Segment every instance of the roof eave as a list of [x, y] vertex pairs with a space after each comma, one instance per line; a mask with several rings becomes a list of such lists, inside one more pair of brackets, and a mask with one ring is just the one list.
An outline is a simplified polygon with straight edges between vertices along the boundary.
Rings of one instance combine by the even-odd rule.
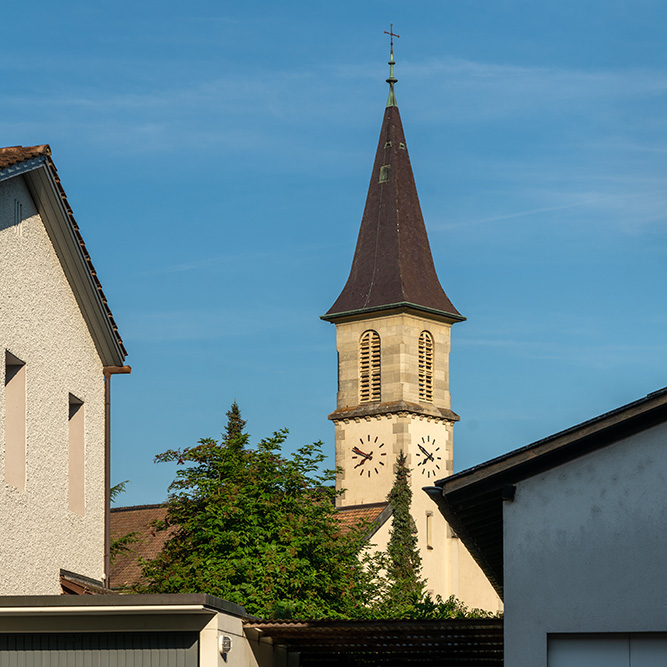
[[410, 311], [418, 311], [419, 314], [433, 317], [439, 320], [444, 320], [452, 324], [466, 320], [466, 318], [458, 313], [449, 312], [405, 301], [378, 306], [356, 309], [348, 311], [333, 313], [329, 312], [319, 317], [323, 320], [333, 322], [340, 320], [350, 320], [367, 317], [369, 314], [381, 316], [385, 314], [393, 314], [397, 311], [403, 312]]
[[2, 170], [0, 180], [22, 175], [37, 206], [46, 229], [94, 341], [103, 366], [122, 366], [126, 353], [112, 324], [103, 300], [85, 257], [70, 215], [65, 208], [59, 188], [47, 157], [39, 157]]

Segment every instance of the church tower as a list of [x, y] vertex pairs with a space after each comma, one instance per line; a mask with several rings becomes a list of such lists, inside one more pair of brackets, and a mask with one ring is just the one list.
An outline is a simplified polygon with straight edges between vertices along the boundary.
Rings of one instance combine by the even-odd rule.
[[[340, 508], [384, 502], [393, 484], [395, 459], [402, 450], [407, 455], [413, 494], [411, 513], [416, 523], [427, 588], [445, 598], [453, 593], [461, 596], [457, 580], [458, 541], [423, 488], [453, 472], [452, 426], [459, 418], [451, 409], [449, 385], [450, 334], [452, 325], [464, 319], [445, 293], [436, 274], [394, 90], [395, 82], [392, 44], [388, 98], [351, 271], [340, 296], [322, 319], [336, 324], [338, 360], [337, 409], [328, 416], [335, 424], [335, 462], [344, 471], [337, 477], [337, 487], [344, 490], [338, 501]], [[479, 570], [480, 584], [484, 588], [484, 577]]]

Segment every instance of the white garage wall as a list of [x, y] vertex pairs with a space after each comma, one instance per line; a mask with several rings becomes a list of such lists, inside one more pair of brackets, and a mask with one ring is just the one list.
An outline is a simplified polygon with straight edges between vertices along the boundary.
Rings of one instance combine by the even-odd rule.
[[667, 425], [660, 425], [518, 484], [515, 500], [504, 505], [505, 610], [505, 666], [510, 667], [538, 667], [547, 665], [547, 633], [623, 633], [664, 631], [667, 626], [667, 579], [664, 575], [664, 564], [667, 551]]

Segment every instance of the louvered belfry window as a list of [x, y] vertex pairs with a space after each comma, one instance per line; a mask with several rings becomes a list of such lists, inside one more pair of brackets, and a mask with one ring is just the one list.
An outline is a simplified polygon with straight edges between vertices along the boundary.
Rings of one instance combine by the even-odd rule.
[[377, 332], [372, 330], [368, 330], [362, 334], [360, 342], [359, 355], [360, 387], [360, 403], [380, 401], [381, 395], [381, 369], [380, 365], [381, 355], [380, 338]]
[[431, 335], [428, 331], [424, 331], [420, 334], [419, 341], [419, 397], [421, 401], [433, 402], [433, 358], [434, 350], [433, 339]]

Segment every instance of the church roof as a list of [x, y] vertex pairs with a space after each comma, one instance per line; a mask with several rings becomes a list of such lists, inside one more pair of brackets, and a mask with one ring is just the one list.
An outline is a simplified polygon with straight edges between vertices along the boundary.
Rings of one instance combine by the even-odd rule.
[[85, 318], [88, 323], [104, 364], [109, 366], [122, 364], [127, 353], [108, 303], [75, 219], [51, 156], [51, 149], [48, 144], [27, 147], [19, 146], [0, 148], [0, 181], [23, 175], [44, 222]]
[[465, 319], [455, 308], [445, 293], [437, 277], [415, 183], [399, 111], [393, 93], [393, 79], [389, 79], [390, 85], [390, 97], [385, 112], [366, 202], [351, 270], [348, 280], [339, 297], [322, 319], [331, 320], [344, 316], [399, 307], [409, 307], [443, 316], [453, 321], [460, 321]]

